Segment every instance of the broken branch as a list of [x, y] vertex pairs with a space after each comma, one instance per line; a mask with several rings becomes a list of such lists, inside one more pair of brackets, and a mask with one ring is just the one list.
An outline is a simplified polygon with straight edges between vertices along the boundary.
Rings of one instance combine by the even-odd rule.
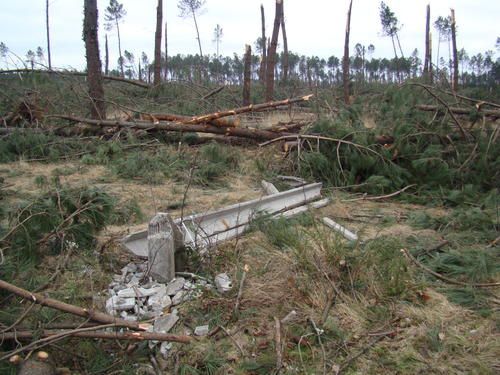
[[111, 324], [136, 330], [145, 330], [139, 323], [127, 321], [107, 314], [89, 309], [87, 309], [72, 305], [53, 299], [44, 297], [43, 295], [32, 293], [9, 283], [3, 280], [0, 280], [0, 289], [2, 289], [34, 302], [43, 306], [49, 307], [75, 315], [86, 318], [106, 324]]

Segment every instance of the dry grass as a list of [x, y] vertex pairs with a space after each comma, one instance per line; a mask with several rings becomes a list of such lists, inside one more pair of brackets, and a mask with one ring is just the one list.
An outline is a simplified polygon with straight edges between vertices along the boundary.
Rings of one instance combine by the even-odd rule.
[[[433, 230], [412, 229], [406, 222], [408, 214], [423, 208], [415, 205], [386, 202], [341, 202], [347, 194], [334, 193], [332, 204], [314, 213], [314, 218], [285, 226], [288, 246], [275, 246], [271, 234], [255, 230], [239, 239], [222, 244], [203, 263], [199, 271], [208, 276], [227, 271], [236, 287], [227, 296], [211, 293], [180, 307], [183, 324], [176, 329], [182, 333], [190, 327], [210, 322], [212, 329], [219, 323], [233, 335], [231, 340], [222, 332], [187, 346], [174, 345], [173, 353], [165, 364], [170, 369], [177, 364], [182, 369], [196, 368], [202, 373], [209, 373], [207, 363], [217, 369], [214, 373], [258, 374], [274, 372], [275, 355], [274, 338], [274, 317], [283, 318], [294, 309], [298, 313], [293, 322], [283, 325], [283, 344], [284, 374], [321, 374], [324, 362], [328, 373], [332, 373], [350, 357], [367, 350], [345, 367], [345, 374], [449, 374], [494, 374], [499, 365], [498, 310], [487, 318], [450, 302], [427, 283], [395, 252], [385, 252], [410, 239], [425, 244], [434, 244], [440, 240], [440, 234]], [[37, 195], [43, 188], [35, 183], [35, 176], [52, 176], [57, 169], [75, 171], [60, 177], [61, 182], [73, 186], [98, 185], [124, 202], [136, 199], [144, 214], [143, 221], [130, 225], [110, 226], [101, 236], [98, 256], [77, 255], [71, 259], [70, 265], [49, 290], [56, 297], [69, 297], [69, 301], [87, 305], [93, 302], [80, 299], [83, 294], [94, 295], [104, 290], [112, 274], [130, 259], [116, 243], [120, 233], [143, 228], [155, 211], [169, 210], [175, 218], [179, 216], [187, 182], [167, 179], [156, 185], [146, 185], [137, 181], [118, 180], [106, 167], [82, 166], [77, 162], [49, 164], [19, 162], [1, 166], [0, 174], [12, 185], [7, 200], [12, 203], [26, 195]], [[204, 211], [261, 196], [260, 179], [263, 173], [254, 163], [257, 157], [264, 163], [281, 163], [281, 156], [267, 150], [239, 150], [241, 158], [239, 170], [225, 177], [222, 187], [207, 189], [192, 185], [188, 191], [185, 214]], [[370, 246], [349, 245], [318, 221], [322, 216], [329, 216], [359, 234]], [[233, 312], [239, 281], [244, 265], [249, 265], [238, 315], [234, 316]], [[47, 256], [37, 269], [51, 273], [57, 266], [57, 258]], [[322, 341], [326, 356], [324, 361], [321, 346], [311, 326], [311, 319], [323, 328]], [[332, 282], [340, 292], [331, 307]], [[381, 334], [390, 333], [374, 345], [369, 344]], [[446, 210], [434, 209], [433, 215], [446, 215]]]

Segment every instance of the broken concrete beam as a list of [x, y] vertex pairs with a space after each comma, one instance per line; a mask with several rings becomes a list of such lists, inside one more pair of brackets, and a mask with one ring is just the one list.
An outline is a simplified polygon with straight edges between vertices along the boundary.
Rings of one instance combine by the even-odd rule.
[[[182, 232], [185, 246], [198, 249], [205, 250], [218, 243], [239, 236], [248, 228], [251, 221], [260, 215], [271, 215], [286, 211], [313, 201], [321, 197], [321, 182], [307, 185], [249, 201], [236, 204], [214, 211], [184, 217], [182, 221], [178, 218], [175, 222]], [[123, 246], [133, 254], [142, 258], [148, 258], [147, 230], [128, 235], [121, 241]]]
[[341, 234], [347, 239], [350, 241], [357, 241], [359, 237], [355, 234], [351, 232], [339, 224], [327, 217], [322, 218], [324, 224], [335, 231]]
[[261, 183], [261, 185], [266, 194], [269, 195], [278, 194], [279, 192], [279, 191], [275, 186], [275, 185], [271, 183], [264, 180], [262, 180]]

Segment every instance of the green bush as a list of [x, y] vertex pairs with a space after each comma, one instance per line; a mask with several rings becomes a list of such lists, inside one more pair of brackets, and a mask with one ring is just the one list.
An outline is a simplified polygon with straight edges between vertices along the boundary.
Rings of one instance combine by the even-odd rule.
[[47, 252], [57, 254], [69, 246], [81, 249], [89, 249], [94, 243], [96, 234], [109, 222], [112, 215], [115, 203], [113, 198], [105, 192], [96, 188], [69, 188], [55, 189], [36, 198], [31, 201], [20, 204], [10, 215], [10, 226], [12, 233], [6, 240], [10, 248], [9, 253], [27, 259], [35, 259]]

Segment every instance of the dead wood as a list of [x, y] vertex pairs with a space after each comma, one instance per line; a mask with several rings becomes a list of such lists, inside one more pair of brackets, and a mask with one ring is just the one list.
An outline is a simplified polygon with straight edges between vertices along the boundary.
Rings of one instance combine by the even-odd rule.
[[202, 100], [206, 100], [213, 96], [214, 96], [220, 92], [225, 88], [225, 86], [221, 86], [211, 91], [207, 94], [202, 97]]
[[2, 289], [34, 302], [43, 306], [52, 308], [95, 321], [107, 324], [114, 324], [118, 326], [125, 327], [136, 330], [145, 330], [139, 323], [127, 321], [101, 312], [88, 309], [65, 303], [54, 299], [48, 298], [36, 293], [32, 293], [9, 283], [3, 280], [0, 280], [0, 289]]
[[191, 342], [192, 338], [188, 336], [150, 332], [108, 332], [98, 331], [78, 332], [74, 332], [62, 330], [44, 330], [40, 332], [28, 331], [22, 330], [24, 331], [9, 332], [0, 334], [0, 339], [5, 340], [21, 340], [30, 339], [37, 337], [49, 338], [61, 334], [67, 337], [94, 338], [98, 339], [119, 340], [146, 341], [144, 340], [166, 341], [170, 342], [187, 343]]
[[277, 137], [283, 136], [284, 133], [279, 133], [270, 131], [251, 128], [225, 127], [214, 126], [209, 124], [189, 124], [174, 122], [160, 121], [155, 124], [150, 122], [140, 121], [135, 122], [115, 120], [97, 120], [65, 115], [55, 115], [49, 117], [63, 119], [71, 121], [104, 127], [131, 128], [132, 129], [143, 129], [148, 131], [155, 130], [165, 131], [188, 132], [210, 133], [215, 134], [260, 140], [271, 140]]
[[264, 111], [270, 109], [302, 102], [307, 101], [314, 96], [311, 94], [299, 97], [277, 101], [272, 101], [264, 103], [254, 105], [250, 105], [230, 110], [222, 111], [195, 117], [188, 124], [204, 123], [212, 121], [212, 120], [244, 113]]
[[349, 202], [372, 200], [371, 201], [377, 200], [381, 200], [393, 197], [398, 195], [404, 192], [410, 188], [416, 186], [415, 184], [411, 184], [413, 185], [409, 185], [402, 189], [392, 193], [386, 195], [370, 197], [365, 195], [363, 196], [364, 197], [345, 200], [341, 201], [344, 202]]
[[[184, 116], [173, 114], [151, 113], [153, 114], [143, 114], [140, 116], [141, 120], [146, 120], [155, 123], [158, 121], [170, 121], [182, 123], [188, 123], [197, 117]], [[232, 119], [220, 118], [222, 119], [215, 119], [207, 123], [215, 126], [226, 127], [235, 127], [240, 125], [240, 120], [236, 118]]]
[[[469, 115], [476, 110], [478, 114], [494, 118], [500, 118], [500, 110], [491, 110], [479, 108], [479, 109], [476, 108], [472, 109], [460, 107], [449, 107], [448, 110], [453, 113], [459, 115]], [[425, 105], [416, 105], [415, 108], [424, 111], [432, 112], [439, 111], [440, 107], [436, 105]]]

